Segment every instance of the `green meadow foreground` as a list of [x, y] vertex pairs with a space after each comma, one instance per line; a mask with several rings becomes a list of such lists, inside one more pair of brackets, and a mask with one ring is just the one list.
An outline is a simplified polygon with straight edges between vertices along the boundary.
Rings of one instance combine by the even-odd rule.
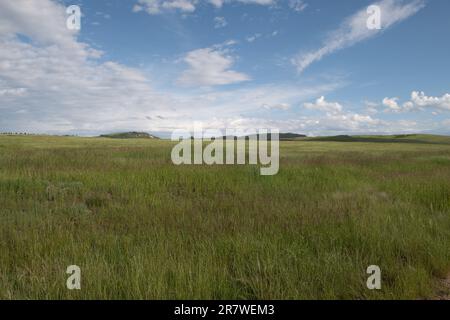
[[[427, 299], [448, 295], [440, 282], [450, 274], [450, 138], [419, 136], [402, 139], [368, 142], [316, 141], [285, 141], [280, 144], [280, 170], [277, 176], [261, 176], [256, 166], [174, 166], [169, 158], [173, 142], [163, 140], [20, 136], [0, 136], [0, 299], [330, 299], [392, 299], [400, 298]], [[366, 286], [368, 265], [379, 265], [382, 271], [382, 290], [370, 291]], [[81, 267], [81, 290], [66, 289], [66, 267], [74, 264]]]

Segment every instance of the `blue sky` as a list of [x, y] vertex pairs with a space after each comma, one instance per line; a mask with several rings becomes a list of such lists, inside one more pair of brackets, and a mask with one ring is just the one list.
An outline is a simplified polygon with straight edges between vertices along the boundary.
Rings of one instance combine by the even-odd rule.
[[[178, 0], [32, 1], [0, 2], [0, 131], [17, 131], [90, 135], [112, 131], [141, 130], [164, 135], [175, 129], [188, 129], [197, 121], [210, 128], [273, 128], [312, 135], [343, 134], [381, 134], [418, 132], [450, 134], [450, 19], [450, 3], [446, 0], [389, 0], [375, 1], [353, 0]], [[66, 28], [66, 6], [78, 4], [82, 12], [80, 32]], [[374, 4], [381, 9], [381, 30], [371, 30], [366, 27], [367, 7]]]

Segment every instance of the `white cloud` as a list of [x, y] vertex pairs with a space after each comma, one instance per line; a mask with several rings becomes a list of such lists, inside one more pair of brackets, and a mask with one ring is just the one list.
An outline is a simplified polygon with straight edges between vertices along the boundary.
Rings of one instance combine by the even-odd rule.
[[275, 112], [284, 111], [279, 108], [286, 108], [318, 95], [336, 90], [342, 83], [335, 82], [331, 83], [313, 86], [271, 85], [264, 85], [248, 88], [232, 89], [224, 91], [211, 91], [201, 92], [194, 95], [176, 95], [176, 100], [179, 104], [177, 115], [152, 122], [152, 130], [168, 131], [177, 128], [185, 129], [191, 127], [194, 121], [202, 122], [205, 128], [221, 129], [226, 128], [245, 128], [245, 126], [252, 128], [262, 127], [267, 128], [278, 128], [282, 130], [287, 130], [304, 122], [308, 122], [308, 119], [288, 120], [273, 120], [261, 118], [253, 115], [261, 113], [261, 108], [269, 109]]
[[305, 10], [308, 6], [308, 5], [305, 1], [301, 0], [289, 0], [289, 7], [295, 11], [297, 12], [301, 12]]
[[304, 107], [311, 110], [316, 110], [325, 111], [329, 113], [335, 114], [340, 113], [343, 109], [342, 105], [336, 102], [330, 102], [326, 101], [325, 97], [323, 96], [319, 98], [313, 103], [306, 103], [305, 102]]
[[183, 60], [189, 65], [189, 68], [182, 73], [178, 80], [178, 83], [184, 86], [212, 86], [232, 84], [250, 80], [248, 75], [230, 69], [234, 62], [234, 58], [227, 54], [227, 50], [215, 47], [199, 49], [187, 53]]
[[209, 0], [209, 2], [213, 5], [218, 8], [221, 8], [223, 6], [224, 0]]
[[450, 111], [450, 94], [446, 93], [441, 97], [437, 97], [427, 96], [424, 92], [414, 91], [411, 94], [410, 102], [409, 100], [401, 105], [398, 104], [398, 98], [385, 98], [383, 101], [383, 105], [387, 107], [386, 112], [393, 112], [398, 113], [403, 112], [423, 110], [427, 109], [432, 109], [440, 111]]
[[247, 42], [251, 42], [249, 43], [253, 42], [262, 36], [262, 34], [258, 33], [255, 34], [250, 36], [249, 36], [246, 38]]
[[450, 94], [445, 94], [441, 97], [436, 97], [426, 96], [424, 92], [421, 92], [413, 91], [411, 95], [411, 102], [415, 107], [420, 108], [435, 108], [443, 110], [450, 111]]
[[160, 14], [165, 12], [174, 11], [178, 11], [186, 13], [194, 12], [198, 4], [204, 2], [211, 4], [217, 8], [221, 8], [225, 3], [230, 2], [238, 2], [246, 4], [266, 5], [270, 5], [274, 4], [277, 0], [138, 0], [134, 6], [132, 11], [137, 12], [144, 11], [151, 15]]
[[380, 130], [382, 125], [386, 125], [382, 120], [372, 118], [370, 115], [364, 115], [350, 112], [350, 113], [331, 114], [327, 114], [326, 116], [319, 119], [319, 123], [323, 127], [333, 130], [344, 132], [349, 132], [369, 130]]
[[217, 28], [215, 29], [226, 27], [228, 23], [227, 22], [225, 18], [223, 17], [215, 17], [214, 20], [214, 28]]
[[368, 114], [373, 115], [377, 114], [379, 111], [378, 109], [379, 105], [378, 103], [370, 101], [364, 101], [365, 109]]
[[[18, 0], [13, 2], [5, 1], [0, 2], [0, 107], [2, 115], [0, 119], [0, 127], [3, 131], [8, 128], [24, 131], [32, 130], [41, 132], [100, 129], [121, 126], [129, 121], [130, 115], [142, 117], [153, 109], [157, 112], [163, 111], [169, 103], [168, 99], [152, 90], [146, 77], [139, 71], [111, 61], [101, 62], [97, 59], [102, 54], [88, 45], [77, 40], [77, 34], [67, 29], [65, 8], [59, 2], [46, 0], [36, 1]], [[27, 37], [30, 41], [22, 38]]]
[[368, 15], [365, 8], [345, 20], [338, 29], [330, 34], [322, 46], [316, 50], [300, 54], [296, 57], [292, 59], [292, 63], [296, 66], [298, 71], [302, 72], [313, 63], [319, 61], [324, 57], [337, 51], [351, 46], [357, 43], [372, 37], [390, 28], [395, 24], [404, 20], [412, 16], [422, 9], [425, 5], [424, 0], [414, 0], [406, 3], [401, 0], [384, 0], [374, 3], [381, 8], [381, 16], [382, 30], [371, 30], [367, 28], [367, 23]]
[[262, 108], [269, 110], [281, 110], [283, 111], [287, 110], [291, 108], [291, 105], [287, 103], [281, 103], [272, 105], [267, 104], [263, 104]]
[[207, 1], [215, 6], [215, 7], [220, 8], [222, 7], [224, 3], [231, 2], [238, 2], [246, 4], [265, 5], [271, 5], [275, 4], [277, 0], [209, 0]]
[[210, 125], [221, 128], [231, 127], [234, 128], [279, 128], [285, 132], [293, 132], [304, 133], [310, 135], [324, 135], [347, 134], [352, 133], [357, 134], [368, 133], [409, 133], [423, 130], [418, 124], [412, 121], [383, 121], [379, 119], [375, 119], [368, 115], [342, 111], [339, 113], [328, 113], [324, 115], [310, 116], [302, 116], [291, 119], [266, 119], [251, 117], [235, 117], [224, 120], [220, 125], [217, 123], [211, 123]]
[[69, 58], [77, 56], [83, 58], [98, 56], [100, 52], [96, 51], [82, 43], [74, 41], [78, 31], [66, 29], [66, 18], [65, 7], [58, 5], [51, 1], [45, 0], [41, 2], [19, 0], [17, 1], [2, 1], [0, 4], [0, 38], [3, 40], [15, 38], [17, 34], [25, 35], [44, 46], [55, 45], [67, 51]]
[[22, 96], [26, 94], [27, 90], [26, 88], [7, 88], [3, 89], [0, 89], [0, 97], [9, 96], [15, 97], [18, 96]]
[[[305, 132], [309, 132], [314, 135], [317, 134], [324, 134], [328, 135], [335, 134], [361, 133], [374, 134], [415, 133], [429, 131], [434, 124], [437, 130], [436, 124], [424, 123], [420, 124], [415, 121], [407, 121], [403, 120], [393, 121], [387, 121], [375, 118], [370, 114], [365, 114], [348, 111], [338, 102], [327, 102], [325, 98], [321, 97], [313, 103], [305, 103], [304, 106], [309, 109], [322, 111], [326, 113], [315, 116], [309, 116], [300, 120], [291, 120], [296, 122], [301, 121]], [[377, 106], [375, 103], [365, 102], [366, 106], [373, 108]]]
[[388, 108], [390, 110], [394, 112], [397, 112], [402, 109], [401, 108], [398, 103], [399, 98], [384, 98], [382, 102], [382, 104]]
[[196, 8], [197, 0], [138, 0], [138, 3], [133, 7], [133, 11], [136, 12], [144, 11], [151, 15], [159, 14], [165, 11], [171, 11], [178, 10], [182, 12], [193, 12]]

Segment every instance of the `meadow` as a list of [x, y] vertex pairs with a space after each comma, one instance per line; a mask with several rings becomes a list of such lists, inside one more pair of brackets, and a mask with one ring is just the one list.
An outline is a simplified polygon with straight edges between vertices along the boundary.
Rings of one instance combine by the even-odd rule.
[[[399, 137], [393, 139], [360, 137], [357, 141], [327, 141], [302, 139], [280, 142], [280, 172], [274, 176], [260, 176], [258, 166], [174, 166], [169, 158], [173, 142], [153, 139], [122, 139], [34, 136], [0, 136], [0, 299], [431, 299], [448, 294], [440, 282], [450, 274], [450, 138], [427, 136]], [[366, 267], [377, 264], [382, 269], [382, 290], [367, 290]], [[68, 290], [66, 268], [74, 264], [80, 266], [82, 273], [81, 290]]]

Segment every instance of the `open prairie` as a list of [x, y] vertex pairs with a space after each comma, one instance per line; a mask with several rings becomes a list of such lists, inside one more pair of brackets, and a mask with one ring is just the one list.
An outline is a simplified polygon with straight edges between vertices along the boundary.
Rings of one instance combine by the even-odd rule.
[[[261, 177], [257, 166], [174, 166], [169, 158], [173, 142], [153, 139], [124, 139], [29, 136], [0, 136], [0, 298], [5, 299], [242, 299], [393, 299], [402, 298], [423, 299], [434, 298], [443, 290], [438, 283], [450, 273], [450, 138], [427, 136], [370, 139], [362, 136], [356, 141], [285, 141], [280, 143], [280, 170], [277, 176]], [[66, 267], [75, 264], [82, 269], [82, 289], [70, 291], [66, 287]], [[382, 271], [382, 289], [371, 291], [366, 286], [368, 265], [379, 265]]]

